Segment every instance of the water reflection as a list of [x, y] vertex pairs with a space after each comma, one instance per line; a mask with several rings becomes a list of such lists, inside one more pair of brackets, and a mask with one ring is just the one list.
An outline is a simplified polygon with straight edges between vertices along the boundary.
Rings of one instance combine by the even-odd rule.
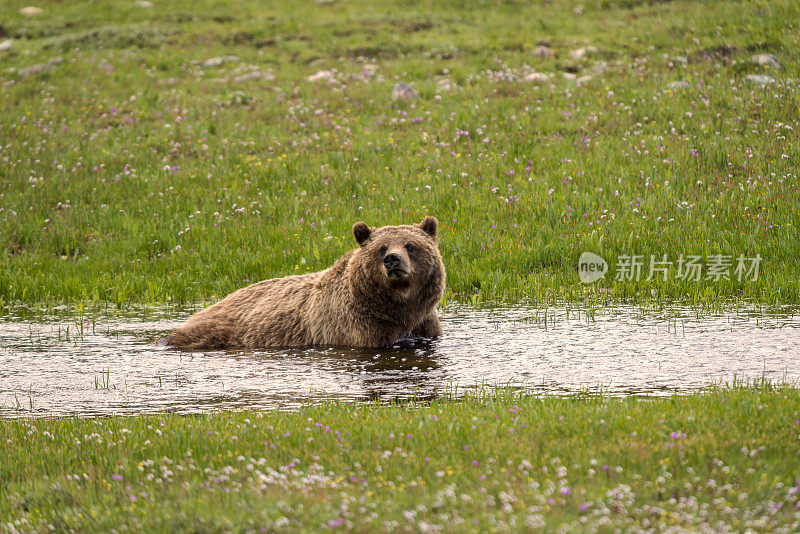
[[218, 409], [292, 407], [333, 397], [357, 400], [431, 398], [454, 389], [506, 384], [555, 394], [599, 389], [612, 394], [662, 395], [694, 389], [713, 382], [764, 377], [779, 381], [800, 379], [795, 353], [800, 340], [800, 322], [792, 312], [765, 314], [755, 311], [700, 316], [693, 310], [674, 309], [651, 315], [631, 309], [618, 309], [592, 315], [573, 309], [498, 308], [487, 310], [452, 307], [442, 316], [445, 335], [437, 340], [406, 340], [380, 351], [334, 348], [184, 353], [155, 345], [154, 341], [179, 324], [186, 313], [177, 318], [168, 314], [123, 318], [101, 318], [81, 324], [73, 317], [4, 318], [0, 323], [0, 416], [10, 416], [167, 412], [188, 413]]

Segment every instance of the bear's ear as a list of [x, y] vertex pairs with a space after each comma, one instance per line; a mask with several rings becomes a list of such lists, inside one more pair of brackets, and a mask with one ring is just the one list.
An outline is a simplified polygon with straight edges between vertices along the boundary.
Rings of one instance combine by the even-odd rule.
[[419, 225], [422, 230], [431, 237], [435, 239], [436, 237], [438, 225], [438, 221], [435, 217], [431, 216], [426, 216], [425, 218]]
[[353, 227], [353, 233], [356, 240], [360, 246], [363, 246], [369, 237], [371, 233], [371, 229], [363, 222], [357, 222]]

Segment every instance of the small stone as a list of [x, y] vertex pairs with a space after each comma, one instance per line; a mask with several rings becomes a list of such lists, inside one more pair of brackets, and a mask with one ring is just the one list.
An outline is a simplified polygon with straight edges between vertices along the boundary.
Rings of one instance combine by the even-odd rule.
[[220, 66], [225, 63], [230, 62], [238, 61], [240, 59], [236, 56], [230, 55], [223, 56], [213, 57], [200, 62], [201, 67], [216, 67]]
[[689, 82], [685, 80], [678, 80], [680, 81], [675, 81], [671, 82], [667, 85], [667, 89], [677, 90], [688, 89], [690, 86]]
[[781, 69], [781, 65], [777, 57], [771, 54], [757, 54], [752, 56], [752, 61], [758, 65], [763, 66], [774, 69]]
[[52, 59], [45, 63], [32, 65], [19, 70], [19, 78], [25, 78], [44, 72], [51, 70], [62, 63], [63, 63], [63, 59], [61, 57], [57, 57]]
[[109, 74], [114, 71], [114, 66], [106, 60], [102, 60], [99, 65], [100, 69], [104, 72], [108, 74]]
[[1, 42], [0, 43], [0, 52], [4, 52], [11, 49], [13, 44], [13, 40], [12, 39], [8, 39]]
[[461, 89], [452, 79], [448, 77], [444, 77], [437, 80], [437, 90], [444, 92], [451, 92]]
[[592, 77], [588, 75], [584, 75], [575, 79], [577, 85], [580, 86], [587, 84], [588, 82], [592, 80]]
[[532, 72], [524, 76], [524, 81], [530, 83], [541, 84], [550, 83], [550, 78], [545, 74], [536, 72]]
[[774, 78], [770, 76], [765, 75], [750, 74], [752, 75], [747, 75], [745, 79], [749, 82], [764, 85], [769, 84], [774, 82]]
[[317, 82], [324, 81], [328, 83], [335, 83], [335, 78], [333, 72], [326, 70], [321, 70], [307, 77], [306, 76], [306, 81], [313, 82]]
[[254, 80], [263, 80], [270, 81], [275, 79], [271, 71], [266, 72], [258, 71], [253, 71], [234, 77], [233, 80], [235, 82], [244, 82]]
[[33, 16], [41, 14], [43, 12], [42, 8], [32, 6], [28, 6], [21, 9], [20, 9], [19, 13], [23, 15], [29, 16]]
[[402, 82], [397, 82], [393, 87], [392, 96], [392, 100], [412, 100], [418, 97], [418, 92], [406, 83]]
[[542, 46], [540, 45], [533, 49], [531, 53], [532, 56], [538, 58], [549, 58], [554, 56], [554, 51], [550, 47], [546, 46]]
[[576, 76], [574, 73], [570, 73], [566, 72], [562, 74], [563, 78], [567, 80], [576, 80], [577, 77]]
[[570, 56], [574, 59], [582, 59], [590, 55], [594, 54], [598, 52], [597, 48], [593, 46], [588, 46], [586, 47], [579, 48], [570, 52]]
[[153, 7], [153, 3], [147, 0], [137, 0], [135, 3], [136, 6], [144, 8], [149, 8]]

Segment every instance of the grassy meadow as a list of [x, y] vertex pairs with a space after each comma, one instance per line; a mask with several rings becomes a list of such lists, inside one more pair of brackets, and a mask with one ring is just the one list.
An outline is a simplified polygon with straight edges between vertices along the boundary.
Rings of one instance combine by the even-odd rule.
[[[800, 301], [800, 220], [797, 163], [800, 152], [800, 3], [793, 0], [655, 2], [643, 0], [464, 1], [273, 0], [36, 1], [5, 0], [0, 3], [0, 315], [15, 307], [81, 310], [103, 307], [197, 306], [257, 280], [324, 269], [355, 244], [350, 227], [360, 219], [374, 226], [417, 222], [430, 213], [440, 220], [440, 245], [447, 270], [446, 301], [543, 304], [574, 301], [590, 306], [611, 302], [723, 307], [792, 305]], [[249, 412], [98, 418], [22, 419], [0, 422], [0, 532], [149, 532], [402, 531], [797, 532], [800, 528], [799, 388], [758, 382], [660, 399], [616, 398], [601, 395], [537, 396], [505, 390], [401, 405], [326, 403], [290, 412]], [[679, 278], [678, 256], [697, 256], [705, 265], [724, 256], [732, 260], [728, 277], [704, 269], [696, 280]], [[597, 253], [611, 265], [604, 281], [582, 284], [575, 268], [582, 252]], [[643, 256], [640, 279], [614, 280], [619, 257]], [[762, 258], [757, 279], [735, 276], [738, 256]], [[667, 276], [648, 277], [649, 256], [669, 257]], [[413, 87], [411, 98], [392, 98], [399, 81]]]
[[[358, 219], [376, 225], [416, 222], [431, 213], [439, 218], [450, 300], [532, 302], [617, 299], [734, 305], [741, 301], [784, 305], [800, 297], [796, 161], [800, 152], [798, 4], [791, 0], [739, 2], [682, 1], [426, 2], [307, 1], [235, 2], [39, 2], [41, 13], [22, 14], [25, 2], [10, 0], [0, 4], [0, 41], [11, 41], [0, 57], [0, 303], [11, 304], [199, 303], [260, 279], [322, 269], [355, 244], [350, 228]], [[677, 255], [720, 256], [762, 256], [758, 279], [679, 280]], [[579, 282], [575, 265], [584, 250], [601, 254], [613, 268], [606, 280], [588, 287]], [[613, 270], [619, 255], [644, 255], [642, 279], [614, 281]], [[667, 278], [646, 279], [650, 254], [674, 262]], [[415, 87], [418, 98], [392, 100], [392, 85], [402, 81]], [[775, 54], [781, 69], [755, 63], [753, 54]], [[752, 74], [772, 77], [767, 85], [747, 80]]]
[[184, 417], [171, 415], [124, 418], [26, 420], [0, 426], [0, 438], [6, 451], [25, 449], [29, 454], [0, 455], [0, 531], [273, 532], [348, 530], [363, 532], [551, 531], [556, 532], [797, 532], [800, 522], [798, 433], [800, 402], [799, 390], [762, 384], [755, 387], [710, 389], [702, 393], [663, 399], [612, 399], [599, 396], [538, 398], [501, 390], [460, 402], [444, 399], [431, 403], [396, 406], [329, 404], [290, 413], [241, 412]]

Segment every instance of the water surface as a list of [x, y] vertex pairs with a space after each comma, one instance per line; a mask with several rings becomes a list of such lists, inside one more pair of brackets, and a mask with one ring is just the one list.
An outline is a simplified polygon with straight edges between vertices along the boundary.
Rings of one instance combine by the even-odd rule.
[[700, 316], [688, 309], [648, 314], [627, 308], [602, 311], [592, 315], [567, 308], [506, 308], [476, 309], [450, 306], [441, 316], [445, 335], [436, 341], [408, 340], [381, 351], [331, 348], [185, 353], [157, 346], [153, 342], [179, 324], [189, 314], [151, 313], [138, 317], [97, 318], [93, 323], [56, 316], [21, 319], [13, 315], [0, 320], [0, 417], [122, 414], [165, 412], [188, 413], [219, 409], [292, 407], [332, 397], [361, 400], [420, 397], [427, 398], [472, 387], [510, 385], [548, 393], [565, 393], [597, 389], [612, 394], [662, 395], [689, 391], [713, 383], [762, 378], [793, 382], [800, 378], [797, 356], [800, 351], [800, 316], [790, 313], [739, 312]]

